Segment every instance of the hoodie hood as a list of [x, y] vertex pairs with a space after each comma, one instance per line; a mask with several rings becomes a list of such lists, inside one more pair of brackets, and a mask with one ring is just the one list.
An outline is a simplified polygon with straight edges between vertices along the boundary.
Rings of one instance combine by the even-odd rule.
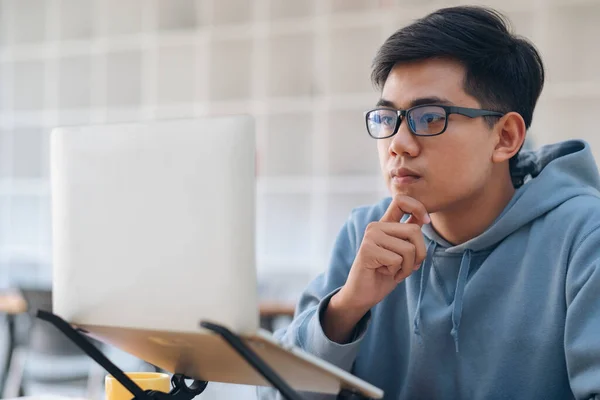
[[[428, 256], [423, 266], [418, 299], [423, 299], [430, 270], [432, 266], [435, 248], [442, 247], [445, 252], [462, 254], [452, 306], [452, 335], [458, 353], [458, 337], [462, 313], [463, 297], [469, 273], [473, 253], [492, 248], [514, 232], [569, 200], [577, 196], [591, 195], [598, 197], [600, 189], [600, 180], [597, 167], [589, 145], [585, 141], [574, 140], [545, 146], [533, 151], [522, 151], [511, 168], [511, 175], [516, 191], [510, 202], [487, 230], [480, 235], [464, 243], [454, 246], [439, 236], [430, 224], [423, 226], [423, 233], [430, 241]], [[414, 319], [414, 333], [420, 336], [421, 301], [419, 301]]]

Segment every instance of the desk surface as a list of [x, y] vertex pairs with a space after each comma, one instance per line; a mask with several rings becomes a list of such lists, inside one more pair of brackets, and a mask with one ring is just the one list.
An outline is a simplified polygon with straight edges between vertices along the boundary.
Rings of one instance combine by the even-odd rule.
[[17, 314], [22, 313], [27, 311], [27, 304], [24, 298], [17, 292], [5, 292], [0, 294], [0, 313], [9, 314]]
[[[24, 298], [17, 292], [5, 292], [0, 294], [0, 313], [9, 314], [19, 314], [27, 311], [27, 304]], [[281, 303], [273, 301], [260, 303], [260, 313], [261, 317], [288, 316], [293, 316], [295, 307], [293, 304], [285, 303]]]
[[281, 303], [273, 301], [265, 301], [260, 304], [260, 313], [261, 317], [265, 317], [286, 316], [293, 317], [295, 310], [295, 305], [288, 303]]

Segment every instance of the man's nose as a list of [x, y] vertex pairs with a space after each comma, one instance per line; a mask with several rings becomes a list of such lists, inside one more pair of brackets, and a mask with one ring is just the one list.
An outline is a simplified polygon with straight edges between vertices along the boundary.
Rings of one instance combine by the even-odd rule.
[[409, 129], [408, 125], [404, 119], [400, 125], [397, 133], [393, 136], [389, 147], [389, 151], [391, 155], [398, 156], [405, 156], [414, 157], [418, 156], [420, 151], [420, 147], [416, 136], [411, 133]]

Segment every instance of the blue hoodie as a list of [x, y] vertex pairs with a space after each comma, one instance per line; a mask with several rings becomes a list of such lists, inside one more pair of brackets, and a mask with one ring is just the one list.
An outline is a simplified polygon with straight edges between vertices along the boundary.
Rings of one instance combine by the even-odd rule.
[[[517, 190], [509, 204], [484, 233], [462, 244], [453, 246], [438, 235], [429, 224], [423, 227], [428, 256], [420, 269], [410, 276], [361, 320], [350, 343], [340, 344], [330, 341], [323, 332], [319, 317], [330, 299], [345, 282], [368, 223], [380, 219], [391, 202], [389, 198], [372, 206], [355, 209], [338, 235], [328, 270], [313, 281], [301, 296], [294, 320], [288, 328], [274, 334], [284, 343], [297, 346], [346, 370], [384, 390], [387, 399], [600, 399], [600, 177], [588, 144], [581, 141], [569, 141], [522, 153], [512, 171]], [[260, 389], [261, 398], [272, 398], [276, 394], [270, 389]], [[332, 396], [313, 394], [307, 398], [328, 399]]]

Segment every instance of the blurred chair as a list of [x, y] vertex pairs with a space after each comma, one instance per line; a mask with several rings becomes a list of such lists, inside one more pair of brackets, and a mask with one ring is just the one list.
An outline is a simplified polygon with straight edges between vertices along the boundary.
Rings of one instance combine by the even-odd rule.
[[[17, 341], [7, 375], [3, 398], [10, 398], [27, 395], [27, 389], [31, 384], [64, 386], [81, 389], [81, 394], [91, 399], [101, 386], [104, 373], [100, 368], [94, 368], [95, 363], [83, 352], [57, 329], [45, 321], [37, 320], [32, 313], [39, 309], [52, 311], [52, 293], [50, 289], [44, 288], [21, 288], [20, 291], [28, 305], [29, 313], [22, 314], [17, 336]], [[92, 341], [97, 347], [99, 342]]]

